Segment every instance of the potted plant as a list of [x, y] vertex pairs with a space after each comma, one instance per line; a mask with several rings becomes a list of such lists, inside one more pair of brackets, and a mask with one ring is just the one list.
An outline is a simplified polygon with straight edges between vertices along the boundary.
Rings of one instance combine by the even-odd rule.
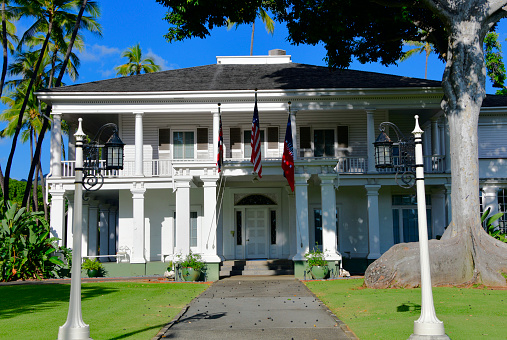
[[308, 262], [309, 271], [314, 279], [324, 279], [328, 274], [329, 270], [328, 266], [328, 262], [324, 259], [324, 255], [322, 251], [314, 248], [312, 251], [310, 251], [304, 255]]
[[82, 265], [82, 268], [87, 270], [87, 273], [88, 277], [98, 277], [104, 269], [103, 265], [95, 259], [91, 260], [87, 258], [88, 259], [85, 259]]
[[203, 269], [205, 265], [200, 254], [196, 254], [191, 252], [182, 259], [182, 255], [178, 255], [179, 260], [177, 261], [177, 265], [184, 281], [196, 281], [200, 276]]

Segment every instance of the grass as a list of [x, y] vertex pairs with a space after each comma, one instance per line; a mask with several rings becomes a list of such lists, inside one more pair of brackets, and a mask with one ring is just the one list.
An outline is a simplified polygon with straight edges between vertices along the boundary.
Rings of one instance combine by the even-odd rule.
[[[107, 339], [150, 339], [182, 309], [189, 302], [209, 286], [205, 284], [177, 283], [117, 282], [105, 283], [82, 283], [82, 312], [84, 322], [90, 325], [90, 335], [94, 340]], [[59, 327], [63, 325], [67, 319], [70, 285], [64, 284], [45, 284], [43, 285], [22, 285], [0, 286], [0, 339], [20, 339], [25, 338], [42, 340], [47, 339], [53, 340], [57, 338]]]
[[[321, 281], [312, 281], [305, 283], [333, 312], [341, 320], [348, 325], [361, 340], [406, 339], [413, 333], [413, 322], [419, 318], [420, 314], [421, 289], [362, 289], [363, 279], [349, 279], [347, 280]], [[444, 322], [445, 332], [452, 340], [463, 339], [507, 339], [507, 290], [493, 290], [485, 288], [469, 288], [439, 287], [433, 289], [434, 303], [437, 317]]]

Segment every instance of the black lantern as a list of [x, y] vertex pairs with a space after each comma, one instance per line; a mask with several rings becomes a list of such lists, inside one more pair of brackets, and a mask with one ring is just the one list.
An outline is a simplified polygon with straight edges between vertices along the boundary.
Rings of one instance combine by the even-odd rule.
[[106, 163], [105, 170], [123, 170], [123, 156], [124, 156], [123, 152], [124, 144], [119, 137], [116, 130], [115, 130], [113, 134], [105, 144], [104, 147], [104, 156]]
[[393, 166], [393, 143], [387, 134], [383, 130], [373, 144], [375, 148], [375, 166], [377, 169], [392, 168]]

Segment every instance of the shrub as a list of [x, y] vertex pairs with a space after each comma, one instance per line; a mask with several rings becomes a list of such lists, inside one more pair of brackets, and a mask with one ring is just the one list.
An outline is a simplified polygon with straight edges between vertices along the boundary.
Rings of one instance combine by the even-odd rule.
[[315, 266], [325, 266], [328, 264], [326, 260], [325, 261], [323, 252], [318, 249], [312, 249], [314, 250], [308, 252], [304, 255], [308, 262], [308, 266], [310, 267]]
[[181, 268], [185, 267], [192, 268], [196, 270], [201, 270], [204, 268], [205, 264], [202, 260], [202, 258], [200, 254], [195, 254], [190, 251], [189, 254], [182, 258], [182, 255], [177, 255], [178, 259], [179, 260], [175, 263]]

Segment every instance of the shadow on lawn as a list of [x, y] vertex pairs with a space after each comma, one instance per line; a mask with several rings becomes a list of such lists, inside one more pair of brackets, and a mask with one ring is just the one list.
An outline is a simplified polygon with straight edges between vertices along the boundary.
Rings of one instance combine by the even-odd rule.
[[[60, 308], [62, 303], [68, 303], [70, 296], [70, 285], [54, 284], [46, 284], [42, 285], [18, 285], [0, 287], [0, 296], [5, 297], [0, 300], [0, 319], [6, 319], [15, 317], [28, 312], [37, 312], [49, 309]], [[82, 286], [82, 301], [98, 296], [116, 292], [119, 289], [113, 288], [108, 288], [90, 285]]]
[[399, 306], [397, 308], [397, 312], [407, 312], [420, 311], [421, 309], [421, 305], [413, 303], [407, 302], [409, 303], [403, 303]]

